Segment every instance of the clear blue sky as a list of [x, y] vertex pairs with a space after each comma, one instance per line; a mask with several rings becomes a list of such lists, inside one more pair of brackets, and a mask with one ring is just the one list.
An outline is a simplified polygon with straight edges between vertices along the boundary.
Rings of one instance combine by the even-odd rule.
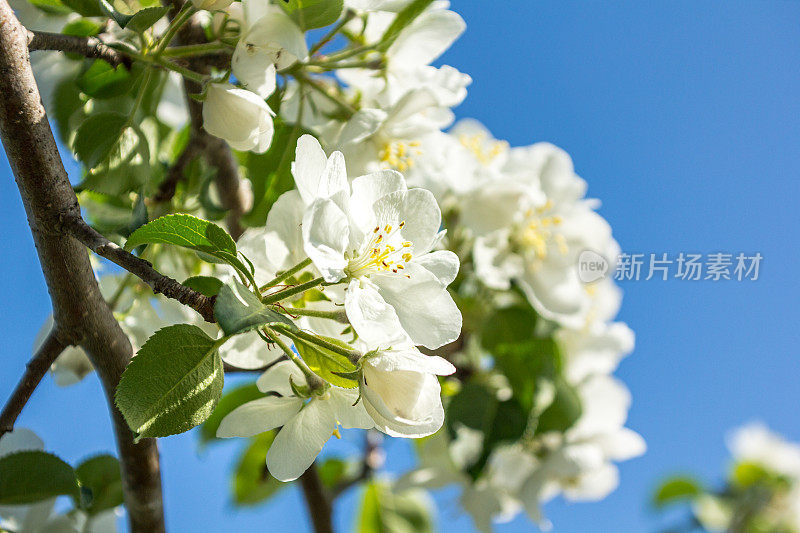
[[[800, 3], [789, 1], [639, 2], [563, 1], [452, 1], [468, 23], [468, 30], [443, 60], [474, 76], [469, 97], [456, 114], [475, 117], [515, 145], [547, 139], [571, 152], [579, 173], [588, 180], [590, 195], [598, 197], [623, 249], [629, 252], [761, 252], [765, 259], [757, 282], [626, 281], [622, 317], [637, 333], [637, 349], [617, 373], [632, 390], [634, 401], [629, 424], [647, 438], [648, 455], [622, 465], [622, 486], [602, 503], [570, 505], [556, 502], [546, 508], [556, 531], [654, 531], [659, 522], [645, 503], [659, 477], [674, 471], [695, 471], [711, 481], [719, 476], [728, 457], [722, 439], [731, 427], [758, 418], [791, 438], [800, 440], [800, 386], [798, 246], [800, 167]], [[300, 494], [292, 488], [262, 507], [235, 513], [228, 503], [227, 475], [237, 445], [224, 443], [198, 455], [194, 433], [161, 440], [168, 524], [172, 531], [252, 530], [307, 531]], [[4, 158], [0, 162], [0, 203], [5, 223], [0, 242], [6, 258], [0, 265], [1, 316], [5, 347], [0, 389], [4, 398], [22, 370], [35, 334], [50, 308], [22, 207]], [[69, 389], [58, 389], [47, 377], [20, 420], [44, 436], [48, 448], [73, 462], [91, 453], [114, 450], [106, 408], [95, 377]], [[443, 495], [439, 523], [441, 531], [464, 531], [469, 520], [459, 516], [452, 493]], [[346, 531], [356, 495], [348, 494], [337, 509], [337, 523]], [[388, 446], [392, 466], [408, 465], [410, 457], [404, 442]], [[501, 532], [529, 531], [529, 523], [520, 519], [497, 529]], [[354, 451], [360, 442], [351, 435], [338, 445]]]

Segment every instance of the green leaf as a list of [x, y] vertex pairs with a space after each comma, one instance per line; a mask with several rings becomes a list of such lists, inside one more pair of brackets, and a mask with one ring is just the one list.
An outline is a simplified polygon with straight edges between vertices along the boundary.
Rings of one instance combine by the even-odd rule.
[[150, 7], [137, 12], [127, 21], [127, 28], [138, 33], [142, 33], [151, 27], [167, 13], [169, 9], [168, 7]]
[[113, 508], [123, 504], [123, 492], [119, 461], [111, 455], [101, 455], [89, 459], [80, 464], [76, 469], [76, 473], [83, 489], [88, 488], [91, 492], [91, 500], [86, 510], [93, 515], [105, 510]]
[[71, 466], [53, 454], [40, 451], [23, 451], [3, 456], [0, 460], [0, 504], [7, 505], [27, 504], [62, 495], [69, 495], [77, 500], [79, 496], [79, 488], [75, 472]]
[[110, 112], [104, 112], [89, 116], [78, 128], [73, 145], [77, 158], [83, 162], [88, 168], [93, 168], [108, 158], [110, 154], [118, 142], [128, 122], [128, 117], [118, 113]]
[[222, 281], [216, 278], [207, 276], [194, 276], [186, 279], [182, 284], [208, 297], [212, 297], [217, 295], [223, 285]]
[[361, 533], [433, 533], [433, 522], [431, 516], [430, 504], [425, 498], [422, 491], [411, 490], [400, 493], [395, 492], [385, 483], [374, 481], [367, 485], [359, 514], [356, 532]]
[[[294, 339], [295, 346], [303, 359], [314, 372], [333, 385], [345, 388], [358, 388], [358, 381], [344, 376], [357, 371], [357, 367], [346, 357], [325, 348], [300, 339]], [[346, 349], [353, 350], [350, 346], [344, 342], [335, 338], [320, 336], [324, 340]]]
[[319, 465], [318, 472], [321, 480], [324, 485], [329, 488], [333, 488], [341, 482], [343, 481], [348, 470], [348, 463], [340, 458], [333, 457], [327, 459]]
[[80, 18], [75, 20], [74, 20], [67, 23], [62, 30], [61, 34], [83, 37], [95, 36], [102, 31], [102, 25], [93, 20], [85, 18]]
[[469, 472], [474, 478], [478, 477], [493, 449], [498, 445], [504, 442], [517, 440], [522, 436], [527, 426], [528, 413], [515, 398], [503, 401], [499, 401], [494, 391], [481, 384], [472, 381], [466, 383], [456, 395], [451, 398], [446, 411], [446, 419], [447, 427], [451, 437], [455, 437], [457, 429], [462, 425], [483, 432], [483, 451], [477, 462], [471, 467]]
[[754, 485], [770, 481], [775, 476], [760, 464], [754, 462], [744, 461], [736, 464], [731, 473], [731, 480], [732, 484], [739, 488], [745, 489]]
[[232, 486], [234, 504], [241, 506], [252, 505], [262, 502], [289, 484], [282, 483], [270, 475], [266, 466], [266, 455], [275, 435], [275, 431], [268, 431], [253, 438], [250, 444], [241, 457], [234, 473]]
[[497, 310], [484, 322], [481, 331], [481, 345], [490, 352], [494, 352], [497, 347], [502, 345], [525, 342], [535, 337], [535, 329], [538, 315], [528, 306], [515, 306]]
[[60, 1], [62, 0], [29, 0], [31, 4], [41, 11], [50, 15], [63, 15], [71, 13], [72, 9]]
[[298, 25], [302, 30], [306, 30], [323, 27], [333, 23], [338, 19], [343, 9], [343, 0], [285, 0], [277, 2], [284, 10]]
[[202, 444], [217, 440], [216, 434], [222, 419], [235, 409], [240, 406], [250, 401], [264, 397], [264, 394], [259, 391], [255, 383], [249, 383], [230, 390], [221, 397], [215, 409], [209, 418], [204, 422], [200, 428], [200, 439]]
[[122, 64], [114, 67], [102, 59], [96, 59], [86, 71], [78, 78], [77, 83], [80, 89], [86, 94], [94, 98], [103, 99], [111, 98], [125, 94], [131, 89], [131, 76], [128, 70]]
[[704, 492], [700, 485], [695, 479], [684, 476], [670, 478], [663, 482], [659, 487], [653, 497], [653, 505], [660, 507], [676, 502], [690, 500]]
[[409, 25], [432, 4], [433, 0], [414, 0], [400, 11], [384, 33], [377, 49], [380, 51], [386, 51], [391, 45], [402, 31]]
[[224, 285], [220, 290], [214, 308], [214, 314], [218, 323], [226, 335], [233, 335], [253, 330], [265, 325], [276, 323], [283, 323], [294, 327], [293, 322], [283, 315], [270, 309], [260, 301], [256, 295], [238, 281], [233, 279], [234, 286]]
[[112, 18], [121, 28], [125, 28], [133, 17], [133, 15], [129, 15], [123, 14], [118, 11], [106, 0], [97, 0], [101, 13], [108, 17]]
[[86, 17], [104, 16], [104, 14], [96, 0], [62, 0], [62, 3], [67, 6], [80, 15]]
[[186, 214], [172, 214], [158, 218], [139, 228], [130, 236], [125, 245], [125, 250], [131, 250], [143, 244], [161, 243], [179, 246], [201, 252], [225, 261], [232, 257], [236, 257], [236, 245], [232, 238], [220, 227], [208, 221]]
[[539, 434], [551, 431], [564, 432], [571, 427], [580, 417], [582, 410], [581, 401], [574, 387], [564, 379], [560, 377], [554, 381], [555, 389], [555, 397], [550, 405], [539, 417], [536, 433]]
[[199, 327], [186, 324], [180, 324], [166, 327], [158, 331], [148, 339], [128, 366], [122, 376], [115, 395], [116, 403], [132, 430], [139, 434], [140, 438], [166, 436], [186, 431], [206, 420], [212, 413], [221, 395], [224, 382], [222, 362], [217, 350], [224, 340], [211, 340]]
[[82, 108], [84, 104], [80, 91], [74, 79], [70, 78], [65, 78], [59, 82], [54, 91], [54, 107], [52, 115], [56, 122], [60, 139], [62, 143], [67, 144], [70, 140], [71, 133], [77, 128], [70, 124], [74, 116], [76, 120], [80, 120], [80, 116], [76, 116]]

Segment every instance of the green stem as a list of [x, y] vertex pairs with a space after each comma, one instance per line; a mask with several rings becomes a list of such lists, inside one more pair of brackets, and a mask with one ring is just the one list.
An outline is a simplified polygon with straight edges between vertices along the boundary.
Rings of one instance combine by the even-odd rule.
[[314, 373], [302, 359], [281, 339], [276, 331], [269, 327], [264, 327], [264, 329], [270, 336], [273, 341], [280, 347], [293, 363], [295, 363], [304, 374], [307, 382], [311, 389], [318, 389], [324, 386], [324, 380]]
[[276, 324], [272, 327], [279, 328], [287, 337], [312, 343], [322, 347], [332, 352], [342, 355], [355, 364], [359, 361], [363, 354], [356, 350], [347, 349], [343, 347], [319, 337], [301, 330], [291, 330], [288, 325]]
[[173, 20], [165, 33], [155, 48], [155, 55], [157, 56], [161, 54], [174, 37], [184, 23], [193, 15], [196, 10], [191, 2], [187, 0], [184, 4], [181, 10]]
[[192, 45], [179, 46], [167, 48], [161, 53], [161, 57], [181, 57], [201, 55], [223, 51], [229, 51], [231, 47], [219, 42], [213, 42], [211, 43], [207, 43]]
[[307, 85], [319, 93], [334, 104], [345, 114], [347, 118], [351, 117], [356, 111], [354, 108], [336, 96], [330, 93], [326, 87], [317, 80], [309, 77], [299, 69], [292, 73], [299, 83]]
[[333, 26], [329, 32], [325, 35], [316, 43], [312, 47], [309, 51], [309, 57], [313, 56], [319, 50], [333, 39], [338, 32], [355, 16], [355, 12], [348, 9], [340, 20]]
[[293, 315], [305, 316], [335, 320], [341, 322], [347, 322], [347, 317], [345, 311], [328, 311], [299, 308], [285, 308], [277, 306], [273, 306], [272, 310], [286, 314]]
[[322, 276], [308, 282], [297, 285], [293, 287], [273, 294], [268, 296], [262, 297], [262, 302], [266, 305], [272, 304], [286, 299], [292, 296], [299, 294], [316, 287], [322, 284], [324, 281]]
[[271, 287], [276, 285], [281, 282], [287, 279], [311, 264], [312, 260], [309, 258], [291, 268], [287, 270], [280, 274], [276, 277], [265, 284], [259, 289], [262, 292]]
[[374, 50], [375, 45], [364, 45], [327, 56], [323, 59], [318, 61], [310, 61], [305, 64], [309, 65], [323, 66], [327, 64], [336, 62], [364, 53]]
[[134, 59], [169, 70], [176, 72], [187, 78], [200, 84], [202, 84], [205, 80], [205, 76], [180, 66], [165, 59], [160, 57], [147, 55], [125, 49], [124, 53]]

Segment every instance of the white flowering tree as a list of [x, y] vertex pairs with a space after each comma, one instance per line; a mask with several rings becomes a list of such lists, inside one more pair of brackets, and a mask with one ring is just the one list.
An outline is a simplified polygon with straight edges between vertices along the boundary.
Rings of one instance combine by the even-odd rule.
[[[577, 256], [586, 249], [613, 260], [618, 248], [566, 152], [545, 142], [517, 148], [495, 138], [476, 120], [455, 121], [451, 109], [465, 98], [471, 78], [452, 67], [431, 65], [464, 31], [465, 23], [443, 0], [242, 0], [12, 0], [0, 0], [0, 134], [18, 184], [53, 304], [53, 316], [43, 327], [31, 360], [0, 415], [0, 529], [17, 532], [114, 530], [114, 509], [124, 504], [131, 532], [164, 531], [157, 440], [196, 428], [204, 444], [235, 438], [248, 440], [235, 475], [235, 503], [256, 504], [298, 479], [317, 532], [331, 532], [332, 505], [340, 493], [361, 485], [360, 531], [429, 531], [433, 509], [426, 491], [453, 484], [461, 487], [461, 503], [481, 532], [522, 512], [544, 529], [540, 504], [560, 495], [571, 500], [600, 500], [618, 485], [616, 462], [644, 453], [644, 440], [625, 426], [631, 395], [611, 374], [633, 347], [633, 332], [615, 319], [621, 295], [610, 279], [581, 283]], [[46, 451], [40, 438], [14, 423], [47, 369], [66, 387], [96, 370], [105, 390], [118, 444], [118, 458], [103, 456], [72, 466]], [[416, 439], [418, 464], [399, 478], [382, 474], [382, 437]], [[320, 453], [344, 429], [363, 432], [364, 455], [342, 458]], [[82, 168], [73, 185], [67, 178], [51, 126]], [[225, 375], [236, 372], [253, 376], [245, 385], [224, 389]], [[54, 497], [71, 495], [72, 512], [54, 513]]]

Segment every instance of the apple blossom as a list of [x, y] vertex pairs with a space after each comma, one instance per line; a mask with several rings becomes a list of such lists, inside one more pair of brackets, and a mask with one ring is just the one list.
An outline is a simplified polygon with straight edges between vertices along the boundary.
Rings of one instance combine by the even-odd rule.
[[307, 397], [296, 396], [294, 389], [298, 387], [308, 387], [305, 377], [291, 362], [285, 361], [276, 364], [264, 373], [257, 383], [261, 392], [277, 392], [281, 396], [268, 396], [244, 404], [227, 415], [222, 421], [217, 432], [217, 437], [248, 437], [276, 428], [281, 427], [267, 452], [267, 465], [271, 474], [280, 481], [290, 481], [299, 477], [313, 462], [328, 439], [337, 432], [337, 427], [369, 429], [375, 425], [360, 403], [355, 403], [359, 396], [355, 390], [331, 386], [323, 390], [310, 392]]
[[226, 140], [234, 149], [259, 153], [266, 151], [271, 144], [274, 128], [272, 117], [272, 112], [262, 96], [246, 90], [238, 88], [228, 83], [212, 83], [208, 85], [206, 98], [203, 104], [203, 113], [204, 127], [210, 134]]

